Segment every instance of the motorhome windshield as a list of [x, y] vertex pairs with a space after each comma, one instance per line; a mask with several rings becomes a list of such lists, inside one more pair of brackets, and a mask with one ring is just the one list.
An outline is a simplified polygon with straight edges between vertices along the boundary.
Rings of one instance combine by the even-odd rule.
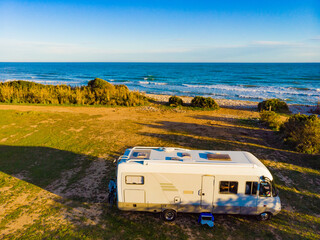
[[264, 197], [274, 197], [278, 196], [278, 191], [275, 186], [274, 181], [270, 181], [266, 180], [260, 183], [259, 196]]
[[264, 197], [271, 197], [271, 189], [270, 182], [261, 182], [260, 185], [259, 192], [259, 196]]

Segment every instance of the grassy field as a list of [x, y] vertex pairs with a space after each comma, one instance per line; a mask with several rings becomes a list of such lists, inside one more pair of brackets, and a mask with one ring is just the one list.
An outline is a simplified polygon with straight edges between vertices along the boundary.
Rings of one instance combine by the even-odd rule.
[[[47, 106], [23, 105], [0, 105], [0, 239], [33, 239], [46, 238], [83, 239], [217, 239], [320, 239], [320, 156], [301, 154], [287, 150], [281, 143], [276, 133], [261, 126], [256, 119], [260, 115], [256, 112], [223, 108], [215, 111], [203, 111], [171, 108], [156, 105], [126, 108]], [[171, 146], [200, 149], [242, 150], [252, 152], [270, 169], [276, 181], [282, 203], [283, 210], [269, 222], [257, 222], [254, 217], [225, 215], [215, 215], [215, 229], [210, 229], [197, 224], [197, 214], [180, 214], [174, 223], [163, 222], [158, 216], [151, 213], [121, 212], [114, 208], [108, 207], [106, 203], [108, 180], [116, 175], [113, 160], [123, 153], [125, 149], [136, 145], [155, 146]]]

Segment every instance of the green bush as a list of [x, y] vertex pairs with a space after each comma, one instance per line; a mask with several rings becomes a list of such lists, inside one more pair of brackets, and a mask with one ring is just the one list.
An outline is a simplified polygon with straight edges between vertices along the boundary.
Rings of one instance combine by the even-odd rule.
[[203, 97], [197, 96], [193, 98], [191, 102], [191, 106], [199, 108], [203, 108], [218, 109], [219, 107], [219, 106], [215, 101], [215, 100], [210, 97], [204, 98], [206, 97]]
[[91, 87], [93, 89], [103, 89], [107, 88], [110, 89], [114, 89], [115, 87], [115, 86], [104, 80], [99, 78], [95, 78], [95, 79], [88, 82], [88, 87]]
[[296, 150], [300, 152], [307, 153], [318, 153], [320, 150], [320, 119], [316, 115], [306, 116], [308, 115], [295, 114], [288, 119], [281, 128], [282, 133], [284, 138], [284, 141], [294, 148]]
[[88, 86], [76, 87], [72, 87], [65, 85], [46, 85], [24, 81], [16, 81], [0, 83], [0, 102], [13, 103], [31, 103], [54, 104], [81, 104], [96, 105], [94, 104], [109, 105], [134, 106], [146, 104], [148, 101], [146, 97], [137, 92], [130, 91], [125, 85], [121, 85], [115, 86], [104, 80], [96, 78], [96, 79], [89, 81]]
[[43, 85], [38, 83], [26, 81], [20, 80], [16, 80], [18, 81], [13, 81], [7, 82], [7, 85], [13, 87], [13, 88], [28, 89], [37, 87], [40, 88], [45, 85]]
[[264, 123], [269, 127], [276, 130], [280, 130], [279, 129], [282, 123], [280, 120], [280, 116], [276, 113], [272, 111], [263, 111], [261, 112], [260, 113], [260, 121]]
[[176, 106], [174, 107], [178, 106], [183, 105], [183, 100], [179, 97], [175, 96], [171, 96], [169, 99], [169, 105], [172, 106]]
[[126, 85], [120, 84], [118, 85], [114, 85], [114, 87], [118, 90], [129, 91], [128, 87]]
[[263, 111], [264, 110], [277, 112], [282, 113], [288, 113], [290, 112], [288, 106], [284, 101], [280, 101], [279, 99], [269, 99], [264, 101], [263, 101], [258, 104], [258, 109], [259, 111]]

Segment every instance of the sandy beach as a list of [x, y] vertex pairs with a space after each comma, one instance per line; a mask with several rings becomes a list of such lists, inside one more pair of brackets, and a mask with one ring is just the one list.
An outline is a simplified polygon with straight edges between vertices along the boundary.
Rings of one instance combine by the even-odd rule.
[[[239, 100], [217, 99], [214, 100], [218, 103], [220, 107], [237, 109], [252, 110], [256, 110], [259, 102], [258, 102]], [[288, 104], [290, 111], [294, 114], [305, 114], [309, 115], [313, 113], [311, 112], [317, 107], [314, 105], [306, 105], [292, 104]], [[147, 94], [144, 95], [148, 97], [149, 97], [160, 103], [165, 103], [169, 101], [170, 95]], [[185, 103], [191, 103], [192, 98], [194, 97], [184, 96], [179, 96], [183, 101]]]

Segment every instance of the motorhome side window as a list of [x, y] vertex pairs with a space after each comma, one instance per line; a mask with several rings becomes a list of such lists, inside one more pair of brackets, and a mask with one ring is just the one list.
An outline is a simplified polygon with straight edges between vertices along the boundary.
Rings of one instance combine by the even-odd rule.
[[258, 182], [246, 182], [245, 194], [248, 195], [256, 195], [258, 186]]
[[237, 194], [238, 188], [238, 182], [228, 181], [221, 181], [220, 184], [220, 193], [225, 194]]
[[269, 182], [262, 182], [260, 183], [259, 196], [266, 197], [271, 197], [271, 187]]
[[127, 175], [125, 178], [125, 183], [128, 184], [143, 185], [144, 183], [144, 176], [143, 176]]

